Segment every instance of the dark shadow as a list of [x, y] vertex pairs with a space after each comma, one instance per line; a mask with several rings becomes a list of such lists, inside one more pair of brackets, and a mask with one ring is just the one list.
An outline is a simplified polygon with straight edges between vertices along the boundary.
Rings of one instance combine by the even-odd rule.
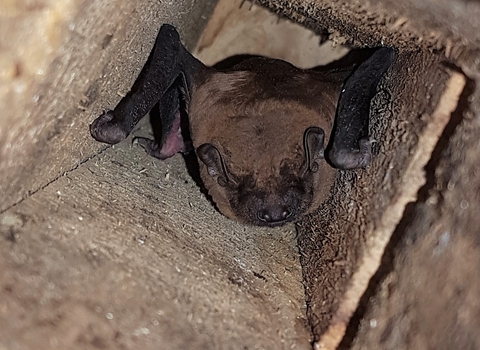
[[212, 204], [216, 209], [216, 206], [208, 192], [201, 178], [199, 162], [194, 149], [192, 139], [190, 133], [189, 118], [186, 110], [186, 106], [185, 99], [181, 99], [180, 102], [181, 124], [181, 130], [183, 139], [186, 145], [187, 151], [182, 153], [184, 159], [188, 174], [199, 188], [201, 192]]
[[152, 109], [149, 114], [150, 122], [152, 129], [154, 140], [159, 144], [160, 144], [162, 137], [162, 126], [160, 113], [159, 108], [159, 103], [157, 103]]
[[242, 63], [247, 60], [254, 58], [265, 57], [265, 56], [246, 54], [238, 54], [240, 55], [236, 55], [228, 57], [218, 62], [214, 65], [212, 67], [220, 71], [226, 71], [233, 70], [234, 66], [235, 66]]
[[[310, 69], [318, 72], [343, 71], [352, 71], [353, 68], [366, 60], [378, 49], [376, 48], [365, 48], [361, 49], [354, 49], [350, 51], [343, 57], [326, 65], [318, 66]], [[272, 57], [258, 55], [246, 54], [240, 54], [238, 55], [230, 56], [218, 62], [214, 65], [212, 67], [220, 71], [227, 71], [233, 69], [235, 66], [253, 58], [270, 58]]]
[[348, 70], [352, 70], [354, 67], [367, 60], [378, 48], [365, 48], [361, 49], [353, 49], [349, 51], [346, 55], [341, 58], [326, 65], [319, 66], [312, 69], [319, 72], [331, 71]]

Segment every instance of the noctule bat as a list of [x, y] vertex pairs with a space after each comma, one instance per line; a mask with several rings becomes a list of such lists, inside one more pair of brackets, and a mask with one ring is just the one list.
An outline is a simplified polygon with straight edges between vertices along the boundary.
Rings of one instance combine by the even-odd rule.
[[[395, 57], [394, 50], [386, 47], [371, 49], [354, 50], [344, 59], [329, 65], [308, 70], [299, 69], [284, 61], [262, 57], [250, 57], [228, 67], [206, 67], [185, 49], [175, 28], [169, 25], [162, 25], [152, 53], [130, 92], [119, 103], [113, 111], [106, 111], [90, 125], [91, 134], [98, 141], [114, 144], [126, 138], [138, 122], [158, 103], [162, 128], [159, 140], [136, 138], [141, 146], [152, 156], [163, 159], [188, 150], [191, 142], [199, 160], [201, 179], [218, 208], [225, 216], [247, 223], [265, 226], [277, 226], [296, 219], [318, 207], [333, 183], [334, 168], [349, 169], [365, 167], [371, 162], [371, 143], [368, 137], [368, 125], [370, 102], [375, 95], [378, 82], [392, 64]], [[185, 126], [188, 130], [192, 142], [186, 139]]]

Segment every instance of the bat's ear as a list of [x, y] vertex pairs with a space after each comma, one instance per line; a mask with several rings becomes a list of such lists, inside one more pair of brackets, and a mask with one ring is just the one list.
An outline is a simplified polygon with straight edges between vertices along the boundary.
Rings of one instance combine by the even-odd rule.
[[310, 127], [305, 130], [303, 139], [305, 156], [306, 166], [305, 171], [309, 171], [314, 172], [318, 171], [321, 162], [324, 158], [324, 139], [325, 135], [324, 130], [318, 127]]
[[230, 180], [225, 166], [223, 158], [217, 147], [209, 143], [205, 143], [200, 146], [196, 149], [197, 156], [207, 167], [209, 175], [213, 177], [217, 182], [220, 186], [225, 187]]

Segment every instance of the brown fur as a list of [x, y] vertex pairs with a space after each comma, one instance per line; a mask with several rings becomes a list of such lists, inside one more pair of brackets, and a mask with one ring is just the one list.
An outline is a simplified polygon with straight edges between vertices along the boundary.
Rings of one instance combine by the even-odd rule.
[[[289, 186], [294, 188], [289, 195], [302, 198], [295, 200], [298, 216], [316, 208], [323, 199], [325, 192], [321, 190], [323, 186], [328, 190], [333, 177], [333, 170], [324, 161], [320, 166], [320, 170], [315, 173], [304, 175], [306, 161], [303, 138], [306, 129], [313, 126], [321, 127], [325, 132], [325, 146], [326, 146], [332, 127], [341, 86], [340, 81], [329, 81], [321, 72], [304, 71], [296, 68], [285, 62], [265, 59], [252, 65], [252, 70], [240, 70], [226, 72], [208, 71], [194, 84], [189, 109], [190, 125], [194, 148], [206, 143], [214, 145], [221, 154], [228, 172], [234, 182], [258, 192], [264, 202], [275, 201], [271, 193], [280, 192]], [[234, 186], [220, 186], [208, 172], [204, 164], [200, 161], [201, 175], [206, 187], [221, 212], [228, 217], [247, 222], [252, 222], [252, 218], [244, 212], [248, 209], [237, 206], [242, 189]]]

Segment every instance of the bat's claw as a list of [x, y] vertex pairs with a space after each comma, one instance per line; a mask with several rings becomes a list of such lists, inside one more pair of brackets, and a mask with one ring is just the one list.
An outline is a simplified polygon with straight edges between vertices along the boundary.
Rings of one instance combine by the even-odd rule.
[[176, 152], [169, 153], [167, 152], [154, 140], [142, 137], [136, 137], [132, 140], [134, 144], [139, 144], [147, 153], [149, 155], [159, 159], [164, 160], [169, 158], [173, 156]]
[[90, 126], [90, 130], [92, 137], [98, 141], [110, 144], [115, 144], [125, 139], [129, 135], [116, 120], [113, 111], [108, 110], [101, 114], [98, 118], [94, 120]]
[[360, 140], [359, 141], [359, 149], [355, 150], [347, 149], [332, 149], [329, 155], [330, 160], [336, 168], [344, 170], [354, 169], [359, 168], [363, 168], [369, 165], [372, 159], [371, 144], [376, 141], [365, 138]]

